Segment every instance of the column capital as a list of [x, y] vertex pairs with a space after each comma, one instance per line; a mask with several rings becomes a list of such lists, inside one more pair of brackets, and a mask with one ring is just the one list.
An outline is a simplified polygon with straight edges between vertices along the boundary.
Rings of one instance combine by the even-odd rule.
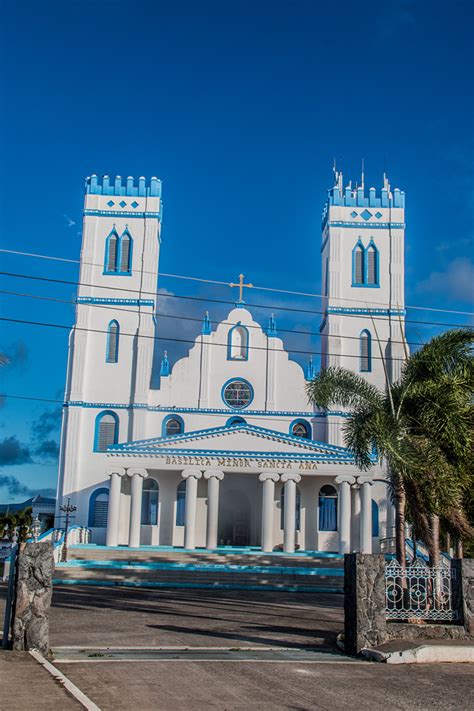
[[191, 468], [184, 470], [182, 473], [182, 478], [187, 479], [191, 477], [192, 477], [198, 480], [198, 479], [202, 478], [202, 472], [198, 469]]
[[142, 468], [131, 468], [127, 469], [127, 475], [130, 477], [137, 475], [145, 479], [148, 475], [148, 473], [146, 469]]
[[372, 485], [373, 483], [373, 477], [368, 475], [362, 475], [357, 477], [357, 482], [359, 485], [368, 484]]
[[114, 468], [110, 468], [106, 469], [106, 475], [110, 477], [114, 474], [116, 474], [121, 477], [125, 475], [127, 473], [126, 472], [125, 468], [121, 467], [116, 467]]
[[224, 474], [221, 470], [215, 469], [209, 469], [204, 472], [204, 478], [208, 480], [211, 478], [217, 478], [220, 482], [224, 478]]
[[285, 483], [288, 481], [293, 481], [298, 484], [301, 480], [301, 476], [297, 473], [291, 472], [286, 472], [288, 473], [284, 473], [281, 477], [281, 481]]
[[274, 482], [278, 482], [280, 478], [279, 474], [276, 472], [262, 472], [259, 476], [259, 481], [263, 482], [268, 480], [272, 480]]
[[335, 479], [335, 483], [337, 484], [348, 483], [352, 485], [356, 483], [356, 479], [354, 476], [342, 475], [341, 476], [337, 476]]

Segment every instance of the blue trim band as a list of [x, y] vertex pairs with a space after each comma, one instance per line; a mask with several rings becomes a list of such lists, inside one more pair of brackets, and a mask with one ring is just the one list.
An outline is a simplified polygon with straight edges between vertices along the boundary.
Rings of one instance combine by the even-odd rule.
[[156, 219], [161, 220], [161, 212], [141, 212], [139, 213], [126, 211], [120, 212], [110, 210], [106, 210], [84, 209], [83, 213], [85, 217], [86, 216], [113, 217], [117, 217], [122, 218]]
[[[115, 409], [145, 409], [152, 412], [171, 413], [212, 414], [217, 414], [229, 417], [229, 409], [191, 408], [172, 408], [157, 406], [150, 406], [145, 403], [107, 403], [76, 401], [68, 401], [63, 404], [67, 407], [78, 407], [98, 409], [108, 408]], [[298, 417], [325, 418], [328, 416], [337, 416], [348, 417], [349, 413], [341, 411], [315, 412], [307, 411], [273, 411], [251, 410], [245, 410], [246, 416], [261, 416]]]
[[117, 298], [95, 297], [77, 297], [75, 302], [82, 304], [94, 304], [117, 305], [146, 306], [155, 306], [155, 302], [153, 300], [143, 299], [123, 299]]
[[348, 221], [331, 221], [328, 223], [330, 227], [339, 227], [363, 229], [405, 229], [405, 223], [398, 223], [394, 222], [388, 223], [387, 222], [381, 223], [377, 222], [377, 223], [358, 222]]

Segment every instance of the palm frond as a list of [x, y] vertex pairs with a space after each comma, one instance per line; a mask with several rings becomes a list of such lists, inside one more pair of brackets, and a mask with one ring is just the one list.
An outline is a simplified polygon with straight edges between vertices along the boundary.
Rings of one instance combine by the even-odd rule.
[[383, 393], [360, 376], [353, 372], [343, 368], [331, 367], [319, 372], [315, 378], [307, 384], [307, 393], [310, 404], [326, 409], [333, 405], [348, 408], [353, 408], [365, 404], [370, 404], [373, 408], [381, 407], [383, 402]]

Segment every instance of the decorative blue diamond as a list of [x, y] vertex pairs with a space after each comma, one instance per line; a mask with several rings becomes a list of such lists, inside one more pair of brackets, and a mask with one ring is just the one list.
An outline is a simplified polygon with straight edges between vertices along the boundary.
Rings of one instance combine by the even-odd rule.
[[382, 213], [378, 212], [376, 214], [375, 212], [375, 217], [379, 219], [382, 217]]
[[356, 211], [352, 211], [351, 213], [351, 217], [354, 218], [356, 217], [358, 213]]
[[122, 208], [125, 207], [127, 203], [126, 202], [122, 200], [119, 204]]
[[361, 217], [365, 220], [367, 221], [368, 220], [372, 217], [372, 213], [366, 209], [361, 213]]
[[138, 207], [139, 203], [137, 201], [133, 201], [131, 204], [132, 207], [134, 208]]
[[113, 202], [115, 201], [109, 200], [107, 203], [108, 206], [110, 207], [114, 206], [115, 203]]

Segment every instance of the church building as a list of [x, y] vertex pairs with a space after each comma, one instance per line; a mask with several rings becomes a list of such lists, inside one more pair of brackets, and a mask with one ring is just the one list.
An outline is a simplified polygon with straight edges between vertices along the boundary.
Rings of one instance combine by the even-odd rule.
[[[162, 353], [158, 388], [152, 387], [153, 356], [160, 343], [155, 320], [162, 217], [161, 183], [155, 176], [150, 180], [92, 175], [86, 182], [80, 273], [75, 324], [70, 334], [56, 514], [69, 497], [77, 508], [75, 524], [89, 528], [91, 543], [109, 546], [161, 546], [211, 550], [224, 546], [287, 551], [376, 552], [381, 539], [391, 535], [394, 510], [388, 499], [384, 471], [377, 465], [367, 472], [361, 472], [343, 443], [342, 428], [347, 412], [316, 410], [308, 404], [306, 385], [316, 374], [311, 358], [305, 370], [289, 356], [271, 313], [261, 325], [244, 303], [249, 287], [242, 274], [232, 290], [237, 301], [224, 320], [216, 324], [207, 312], [187, 356], [173, 363]], [[404, 356], [404, 193], [384, 182], [382, 189], [344, 186], [342, 174], [337, 172], [323, 212], [321, 247], [323, 317], [319, 327], [323, 367], [339, 365], [363, 374], [371, 383], [385, 386], [384, 355], [390, 379], [397, 379]]]

